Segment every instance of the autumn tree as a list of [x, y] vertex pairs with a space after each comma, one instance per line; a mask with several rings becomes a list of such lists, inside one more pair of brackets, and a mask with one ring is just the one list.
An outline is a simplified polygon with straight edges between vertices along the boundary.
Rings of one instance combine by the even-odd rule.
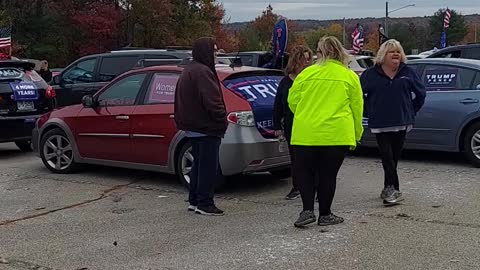
[[[466, 24], [464, 18], [461, 14], [454, 10], [451, 10], [450, 27], [446, 29], [447, 37], [447, 44], [452, 45], [456, 44], [460, 42], [464, 39], [468, 32]], [[432, 42], [431, 46], [439, 46], [441, 33], [443, 30], [443, 23], [446, 9], [440, 9], [434, 14], [429, 23], [430, 27], [430, 34]]]
[[333, 36], [337, 38], [341, 41], [343, 40], [343, 29], [342, 25], [338, 24], [331, 24], [329, 27], [325, 28], [321, 27], [316, 30], [311, 30], [305, 33], [304, 34], [304, 38], [306, 42], [306, 43], [312, 50], [316, 50], [318, 43], [318, 42], [322, 37], [327, 36]]

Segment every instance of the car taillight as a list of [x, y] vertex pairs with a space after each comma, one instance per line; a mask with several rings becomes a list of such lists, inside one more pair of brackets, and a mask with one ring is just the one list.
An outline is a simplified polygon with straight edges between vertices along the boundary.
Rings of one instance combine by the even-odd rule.
[[246, 126], [251, 127], [255, 126], [255, 121], [254, 116], [252, 111], [243, 111], [241, 112], [233, 112], [229, 114], [227, 118], [230, 123], [236, 124], [242, 126]]
[[55, 89], [51, 86], [48, 86], [47, 90], [46, 88], [45, 96], [48, 98], [54, 98], [56, 97], [56, 93]]

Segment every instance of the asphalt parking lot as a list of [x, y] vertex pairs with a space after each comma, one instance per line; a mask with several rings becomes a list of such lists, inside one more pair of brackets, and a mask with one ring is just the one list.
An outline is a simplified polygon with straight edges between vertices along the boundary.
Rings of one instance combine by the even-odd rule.
[[381, 166], [375, 151], [368, 151], [347, 158], [339, 176], [334, 212], [346, 219], [346, 223], [332, 227], [311, 226], [306, 229], [297, 229], [292, 226], [301, 208], [300, 200], [286, 202], [283, 198], [290, 189], [290, 179], [278, 179], [267, 174], [233, 177], [217, 198], [217, 205], [227, 212], [224, 217], [206, 217], [187, 212], [186, 191], [172, 176], [147, 172], [90, 166], [78, 173], [69, 175], [55, 175], [49, 172], [33, 153], [22, 153], [12, 144], [0, 144], [0, 269], [14, 270], [21, 269], [84, 269], [318, 269], [480, 269], [480, 169], [472, 167], [458, 154], [426, 152], [407, 152], [400, 164], [401, 187], [406, 200], [401, 206], [384, 208], [379, 197], [383, 177]]

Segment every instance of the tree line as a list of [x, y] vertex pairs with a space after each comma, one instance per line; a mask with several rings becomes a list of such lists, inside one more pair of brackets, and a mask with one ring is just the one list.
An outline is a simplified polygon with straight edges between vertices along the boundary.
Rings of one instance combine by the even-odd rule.
[[[270, 5], [244, 28], [238, 31], [230, 31], [225, 28], [229, 21], [225, 16], [225, 10], [218, 0], [40, 0], [0, 0], [0, 27], [12, 25], [13, 56], [49, 60], [51, 66], [63, 67], [81, 56], [127, 47], [162, 48], [169, 46], [191, 46], [192, 42], [200, 36], [216, 36], [218, 46], [226, 51], [271, 50], [271, 37], [273, 26], [283, 16], [275, 13]], [[438, 46], [443, 25], [444, 10], [439, 10], [431, 17], [429, 25], [425, 26], [410, 24], [389, 24], [389, 37], [400, 40], [408, 53], [413, 49], [428, 50]], [[344, 36], [344, 25], [332, 23], [329, 27], [300, 32], [294, 21], [289, 20], [289, 49], [299, 44], [306, 44], [314, 51], [319, 38], [325, 35], [334, 35], [342, 41]], [[448, 45], [466, 42], [473, 42], [474, 28], [466, 24], [462, 15], [452, 9], [451, 25], [447, 32]], [[364, 25], [365, 35], [365, 48], [374, 51], [378, 50], [378, 37], [377, 24]], [[345, 48], [351, 47], [351, 34], [355, 25], [345, 25]]]

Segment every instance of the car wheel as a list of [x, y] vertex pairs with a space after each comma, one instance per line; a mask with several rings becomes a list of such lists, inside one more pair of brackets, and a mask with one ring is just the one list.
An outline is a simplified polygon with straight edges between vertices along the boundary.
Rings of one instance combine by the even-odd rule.
[[291, 169], [289, 168], [285, 168], [287, 169], [273, 170], [269, 172], [274, 176], [282, 179], [291, 177]]
[[77, 164], [74, 160], [72, 144], [66, 135], [65, 132], [60, 129], [54, 129], [47, 132], [42, 138], [40, 144], [39, 150], [41, 158], [45, 166], [51, 171], [55, 173], [71, 173], [77, 168]]
[[[177, 156], [176, 165], [176, 172], [178, 180], [188, 189], [190, 188], [190, 183], [191, 179], [190, 172], [191, 174], [194, 158], [192, 152], [192, 146], [191, 141], [187, 141], [182, 147], [179, 152]], [[215, 190], [220, 190], [224, 186], [225, 182], [225, 178], [220, 170], [220, 174], [217, 178]]]
[[479, 167], [480, 167], [480, 122], [477, 122], [470, 127], [465, 134], [464, 143], [464, 152], [467, 158], [474, 166]]
[[25, 140], [23, 141], [15, 141], [16, 146], [22, 151], [24, 152], [28, 152], [32, 151], [31, 142], [30, 140]]

